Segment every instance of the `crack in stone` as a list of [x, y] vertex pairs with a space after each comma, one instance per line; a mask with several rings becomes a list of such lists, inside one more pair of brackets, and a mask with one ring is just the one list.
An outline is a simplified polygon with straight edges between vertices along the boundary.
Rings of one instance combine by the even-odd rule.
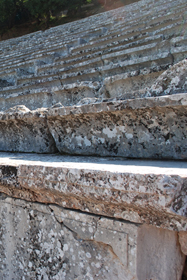
[[[58, 216], [59, 215], [56, 215], [53, 209], [49, 206], [50, 209], [53, 214], [53, 215], [55, 219], [60, 225], [64, 227], [73, 234], [73, 236], [77, 241], [82, 243], [83, 242], [93, 242], [99, 245], [100, 246], [98, 247], [103, 246], [109, 250], [114, 257], [114, 258], [118, 259], [118, 260], [123, 267], [124, 265], [120, 259], [114, 251], [113, 247], [110, 244], [95, 240], [95, 238], [94, 238], [98, 228], [98, 224], [99, 220], [103, 217], [100, 216], [98, 220], [96, 222], [96, 228], [94, 233], [93, 234], [93, 239], [81, 238], [76, 231], [73, 230], [69, 227], [62, 221], [59, 221]], [[70, 208], [69, 210], [71, 211]]]

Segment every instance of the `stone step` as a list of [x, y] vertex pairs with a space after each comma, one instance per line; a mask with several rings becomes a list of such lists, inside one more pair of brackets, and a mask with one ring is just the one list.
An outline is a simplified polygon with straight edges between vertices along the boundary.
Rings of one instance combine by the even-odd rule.
[[[91, 49], [87, 47], [87, 49], [81, 51], [82, 55], [78, 52], [68, 57], [66, 53], [66, 48], [61, 50], [59, 45], [57, 52], [44, 52], [41, 54], [34, 55], [33, 57], [30, 56], [28, 60], [23, 59], [11, 61], [10, 65], [2, 65], [2, 69], [0, 73], [1, 76], [5, 76], [18, 71], [18, 75], [22, 71], [22, 75], [29, 75], [29, 73], [34, 74], [37, 72], [41, 73], [43, 68], [45, 69], [55, 67], [57, 68], [64, 64], [68, 65], [73, 63], [77, 60], [81, 60], [84, 61], [96, 56], [100, 55], [102, 50], [105, 53], [118, 48], [121, 49], [131, 47], [138, 45], [140, 46], [149, 42], [156, 42], [162, 39], [162, 35], [148, 37], [142, 38], [141, 34], [140, 39], [133, 42], [129, 43], [130, 39], [126, 40], [119, 41], [116, 45], [116, 43], [107, 44], [108, 48], [104, 45], [96, 48], [95, 47]], [[60, 51], [63, 57], [61, 59]]]
[[[86, 274], [79, 267], [87, 267], [92, 260], [88, 275], [96, 275], [100, 278], [105, 275], [106, 279], [115, 279], [124, 280], [138, 279], [143, 280], [149, 277], [168, 280], [177, 280], [181, 278], [183, 268], [185, 260], [186, 244], [186, 196], [187, 162], [129, 160], [110, 158], [83, 157], [51, 155], [39, 155], [15, 153], [0, 153], [0, 204], [1, 202], [0, 217], [2, 237], [1, 255], [6, 256], [1, 260], [6, 269], [0, 271], [0, 275], [9, 279], [10, 274], [17, 278], [35, 278], [36, 272], [51, 277], [51, 271], [46, 268], [54, 263], [53, 275], [52, 279], [75, 279], [78, 270], [81, 280]], [[68, 268], [55, 265], [60, 261], [68, 262]], [[46, 255], [46, 261], [39, 262], [40, 256], [43, 261]], [[38, 257], [31, 258], [32, 253]], [[45, 273], [41, 272], [45, 269]]]
[[[101, 96], [106, 97], [126, 96], [126, 98], [143, 97], [141, 90], [146, 87], [150, 87], [152, 82], [170, 65], [186, 56], [187, 50], [185, 46], [186, 42], [186, 37], [178, 37], [171, 40], [169, 46], [167, 41], [166, 48], [170, 49], [170, 53], [163, 53], [160, 55], [155, 56], [151, 55], [147, 57], [141, 57], [130, 61], [126, 61], [115, 64], [89, 69], [89, 64], [84, 65], [85, 70], [81, 72], [73, 72], [73, 71], [62, 76], [59, 70], [56, 75], [47, 75], [42, 77], [26, 76], [28, 78], [18, 80], [18, 86], [16, 85], [12, 86], [10, 83], [17, 84], [17, 78], [15, 73], [10, 74], [6, 80], [1, 75], [2, 87], [0, 96], [1, 100], [1, 111], [10, 108], [12, 101], [12, 106], [24, 104], [32, 110], [43, 106], [48, 107], [55, 103], [60, 102], [65, 105], [75, 104], [80, 101], [81, 98], [90, 97], [97, 97]], [[100, 59], [96, 59], [94, 63], [100, 63]], [[162, 48], [156, 46], [160, 52]], [[142, 47], [138, 50], [146, 51]], [[119, 52], [115, 58], [119, 59]], [[160, 46], [165, 47], [162, 41]], [[100, 57], [104, 61], [105, 56]], [[99, 80], [95, 84], [94, 80]], [[134, 48], [131, 51], [135, 50], [139, 48]], [[68, 68], [63, 69], [67, 72]], [[76, 69], [80, 66], [77, 64]], [[93, 63], [93, 59], [89, 61]], [[140, 55], [137, 51], [138, 57]], [[109, 58], [111, 59], [112, 54]], [[152, 46], [148, 44], [147, 46]]]
[[[31, 59], [26, 62], [21, 62], [16, 60], [14, 65], [13, 61], [11, 65], [12, 66], [10, 66], [6, 68], [5, 66], [5, 69], [9, 69], [10, 70], [5, 70], [0, 74], [2, 75], [4, 80], [6, 80], [6, 75], [11, 75], [13, 70], [13, 72], [14, 73], [12, 78], [14, 79], [15, 71], [15, 66], [21, 67], [16, 71], [18, 71], [18, 75], [29, 75], [30, 72], [33, 76], [35, 74], [38, 68], [38, 63], [40, 63], [40, 56], [41, 58], [41, 62], [44, 63], [49, 63], [49, 66], [51, 66], [54, 64], [50, 65], [53, 61], [55, 58], [56, 63], [57, 64], [56, 66], [57, 68], [58, 62], [58, 54], [56, 53], [50, 53], [48, 52], [45, 56], [41, 55], [42, 56], [38, 55], [38, 59], [36, 61], [36, 56], [33, 62], [32, 60], [34, 59]], [[64, 63], [67, 62], [67, 63], [69, 62], [65, 59], [64, 58]], [[86, 52], [87, 56], [89, 57], [90, 54]], [[78, 54], [79, 59], [82, 57], [80, 56], [82, 55]], [[145, 39], [145, 41], [149, 39], [149, 37]], [[178, 62], [178, 60], [175, 60], [175, 62]], [[123, 45], [120, 47], [123, 48]], [[154, 36], [156, 37], [160, 36], [159, 35], [158, 36]], [[76, 53], [75, 57], [76, 59], [76, 55], [77, 55]], [[39, 70], [40, 72], [40, 68], [39, 66]], [[55, 57], [57, 55], [56, 59]], [[184, 58], [184, 57], [185, 56], [181, 57]], [[2, 67], [3, 69], [3, 64]], [[11, 68], [13, 69], [12, 71]], [[123, 42], [124, 44], [124, 41]], [[143, 45], [143, 42], [142, 43]], [[82, 54], [83, 56], [83, 53]], [[9, 77], [8, 78], [9, 80]]]
[[[9, 69], [10, 70], [2, 71], [0, 74], [1, 79], [4, 81], [5, 87], [6, 85], [6, 80], [12, 80], [15, 82], [12, 84], [16, 84], [17, 75], [20, 76], [29, 76], [29, 74], [36, 75], [37, 70], [37, 68], [39, 73], [41, 70], [40, 69], [46, 69], [49, 67], [47, 66], [41, 67], [41, 65], [38, 69], [37, 62], [36, 63], [31, 61], [31, 62], [28, 61], [17, 64], [18, 69], [15, 72], [15, 67], [13, 64], [10, 69], [10, 66]], [[45, 59], [47, 63], [50, 63], [50, 59], [48, 58], [44, 58], [41, 60], [45, 61]], [[136, 42], [141, 45], [139, 46], [143, 45], [143, 39]], [[72, 62], [65, 61], [64, 59], [64, 63], [66, 62], [68, 66], [69, 63], [75, 62], [72, 58]], [[126, 47], [131, 46], [131, 44], [126, 44], [124, 47]], [[153, 38], [155, 37], [155, 39], [159, 40], [159, 36], [155, 36]], [[149, 41], [149, 38], [146, 38], [145, 41], [147, 43]], [[55, 67], [58, 69], [58, 64], [56, 61], [56, 65]], [[55, 64], [49, 64], [50, 67], [54, 66]], [[12, 83], [7, 82], [7, 86]], [[114, 50], [118, 48], [118, 47], [116, 47], [112, 49]], [[94, 53], [94, 56], [98, 54], [96, 53]], [[85, 56], [84, 54], [84, 60], [82, 61], [85, 61]], [[122, 45], [120, 48], [124, 48], [123, 47]], [[153, 39], [151, 38], [150, 38], [151, 41]], [[132, 47], [134, 44], [132, 43]], [[107, 50], [110, 51], [110, 50], [111, 49]], [[100, 54], [100, 52], [97, 53]], [[52, 55], [55, 56], [55, 54]], [[89, 57], [89, 56], [90, 55], [86, 56]], [[174, 61], [177, 62], [177, 61], [178, 60]], [[12, 67], [12, 71], [11, 69]]]
[[[50, 65], [46, 65], [42, 67], [42, 66], [37, 68], [37, 74], [35, 74], [36, 78], [43, 78], [39, 76], [42, 76], [52, 74], [60, 74], [64, 68], [65, 73], [72, 72], [74, 68], [78, 71], [81, 71], [85, 69], [94, 68], [112, 63], [119, 62], [126, 60], [130, 60], [140, 56], [154, 54], [157, 52], [157, 48], [163, 51], [169, 51], [169, 42], [166, 41], [158, 43], [162, 39], [157, 37], [158, 42], [156, 42], [154, 38], [152, 44], [152, 40], [148, 41], [143, 44], [139, 46], [134, 45], [129, 49], [128, 46], [124, 46], [109, 48], [107, 52], [100, 53], [101, 51], [93, 53], [93, 55], [89, 55], [83, 56], [78, 59], [65, 60], [61, 63], [54, 63]], [[23, 80], [20, 76], [19, 81]], [[116, 57], [120, 59], [116, 60]], [[24, 80], [24, 74], [23, 77]]]
[[[3, 85], [7, 86], [6, 85], [8, 86], [13, 85], [17, 82], [15, 81], [16, 79], [16, 74], [14, 73], [10, 73], [10, 72], [12, 70], [7, 71], [8, 73], [4, 73], [2, 79], [2, 87]], [[20, 68], [20, 72], [17, 74], [21, 75], [19, 73], [23, 74], [24, 76], [24, 74], [29, 75], [29, 73], [33, 73], [31, 74], [34, 75], [36, 71], [36, 66], [31, 63], [30, 66], [28, 63], [27, 65], [24, 69], [24, 67]], [[50, 63], [50, 59], [48, 58], [44, 58], [41, 60], [47, 61], [45, 62]], [[185, 57], [186, 53], [184, 50], [184, 53], [182, 57], [180, 58], [183, 59]], [[178, 62], [177, 58], [176, 60], [175, 58], [175, 62]], [[7, 74], [10, 76], [6, 77]], [[179, 53], [180, 51], [182, 49], [179, 49]], [[14, 67], [14, 65], [13, 65], [10, 67]], [[53, 54], [54, 56], [56, 55], [54, 54]], [[24, 65], [24, 63], [21, 64]], [[8, 80], [8, 82], [5, 81]], [[18, 62], [17, 60], [16, 62]], [[175, 56], [176, 58], [176, 55]]]
[[[183, 9], [175, 11], [171, 14], [163, 16], [157, 16], [154, 20], [152, 19], [153, 15], [150, 15], [150, 19], [147, 14], [144, 19], [140, 17], [140, 23], [138, 20], [137, 24], [133, 19], [129, 23], [125, 21], [123, 27], [123, 23], [121, 21], [118, 28], [114, 25], [115, 30], [111, 29], [109, 29], [107, 33], [105, 33], [107, 34], [102, 36], [103, 40], [107, 40], [108, 37], [116, 36], [116, 38], [121, 36], [121, 34], [126, 34], [126, 36], [129, 34], [136, 32], [136, 29], [140, 34], [140, 32], [144, 33], [148, 27], [151, 33], [152, 32], [157, 31], [157, 30], [176, 22], [180, 23], [181, 17], [185, 17], [185, 11], [184, 7]], [[93, 39], [91, 43], [97, 43], [97, 39]], [[186, 4], [185, 7], [187, 6]]]
[[[87, 82], [89, 81], [83, 82], [61, 85], [60, 81], [57, 85], [58, 79], [56, 76], [56, 84], [54, 87], [52, 84], [48, 85], [44, 84], [41, 86], [34, 86], [32, 85], [29, 87], [16, 86], [9, 89], [7, 88], [1, 91], [0, 98], [1, 110], [6, 110], [13, 106], [24, 104], [30, 109], [32, 110], [43, 107], [49, 107], [59, 102], [67, 106], [69, 106], [73, 104], [77, 104], [82, 98], [89, 97], [91, 98], [100, 97], [98, 91], [101, 87], [101, 84], [98, 82]], [[55, 78], [54, 81], [55, 84]]]
[[[102, 81], [106, 77], [127, 72], [136, 71], [145, 68], [150, 68], [153, 63], [157, 66], [161, 66], [166, 67], [173, 63], [173, 59], [170, 53], [166, 51], [160, 54], [154, 55], [155, 51], [153, 48], [150, 53], [150, 55], [148, 51], [148, 56], [141, 56], [141, 51], [137, 56], [135, 55], [129, 60], [125, 60], [128, 55], [124, 54], [124, 59], [118, 61], [119, 53], [116, 53], [114, 57], [110, 64], [110, 59], [112, 59], [112, 55], [108, 56], [108, 60], [106, 60], [104, 66], [102, 60], [98, 59], [92, 60], [82, 65], [78, 64], [75, 64], [74, 67], [65, 67], [60, 69], [54, 74], [36, 77], [30, 76], [18, 80], [18, 85], [22, 85], [27, 86], [33, 85], [49, 84], [54, 83], [56, 78], [58, 83], [65, 84], [84, 81]], [[142, 53], [146, 50], [142, 48]]]
[[[0, 164], [1, 180], [0, 191], [6, 194], [10, 194], [14, 197], [30, 200], [34, 199], [39, 202], [45, 203], [56, 204], [65, 208], [76, 209], [86, 212], [104, 216], [127, 220], [134, 223], [142, 223], [151, 224], [158, 227], [171, 230], [187, 231], [186, 216], [186, 198], [185, 181], [187, 178], [187, 162], [167, 161], [128, 160], [112, 158], [108, 159], [106, 158], [51, 155], [39, 155], [15, 153], [4, 153], [0, 152]], [[31, 196], [25, 197], [29, 191]]]
[[65, 153], [85, 155], [112, 156], [121, 156], [129, 158], [182, 159], [187, 158], [187, 135], [184, 129], [185, 117], [187, 108], [186, 105], [186, 94], [179, 94], [168, 97], [162, 97], [139, 99], [122, 101], [114, 103], [110, 102], [103, 104], [103, 103], [78, 106], [73, 109], [72, 107], [59, 108], [51, 111], [48, 116], [48, 125], [57, 147], [61, 153]]
[[[54, 31], [58, 31], [61, 36], [62, 32], [62, 29], [61, 31], [59, 27], [55, 28], [51, 29], [53, 30], [48, 30], [44, 32], [37, 32], [35, 36], [35, 34], [34, 32], [32, 36], [28, 35], [23, 36], [23, 39], [12, 39], [7, 41], [8, 44], [6, 44], [10, 47], [11, 44], [10, 43], [12, 40], [16, 44], [20, 41], [25, 40], [25, 41], [29, 39], [30, 37], [33, 39], [29, 41], [32, 41], [34, 44], [36, 37], [42, 37], [47, 39], [48, 36], [50, 38], [54, 33]], [[67, 34], [70, 29], [72, 33], [71, 26], [76, 25], [76, 23], [72, 24], [71, 22], [71, 24], [63, 25], [63, 30], [67, 31], [64, 33]], [[122, 9], [119, 9], [119, 10], [112, 13], [113, 15], [113, 17], [119, 18], [120, 10]], [[95, 22], [94, 18], [98, 18], [98, 14], [97, 16], [90, 17], [90, 23]], [[107, 15], [108, 15], [107, 12], [105, 18], [103, 15], [99, 16], [104, 18], [104, 19], [102, 23], [103, 26], [103, 23], [106, 23]], [[81, 25], [81, 22], [85, 30], [85, 23], [84, 25], [85, 20], [82, 21], [79, 21], [79, 25]], [[132, 8], [137, 7], [137, 5], [135, 6], [136, 5], [132, 6], [130, 10], [132, 10]], [[170, 3], [170, 4], [172, 8], [172, 3]], [[181, 4], [185, 2], [183, 1], [182, 1]], [[77, 25], [76, 27], [76, 32], [77, 30]], [[179, 5], [179, 3], [176, 4]], [[39, 36], [36, 36], [37, 34]], [[101, 25], [101, 22], [100, 23]], [[69, 27], [66, 27], [67, 26]], [[37, 42], [36, 43], [37, 45]]]
[[[131, 61], [127, 61], [121, 62], [119, 68], [119, 64], [107, 65], [94, 70], [92, 69], [85, 70], [85, 73], [81, 73], [82, 75], [78, 75], [78, 72], [67, 74], [63, 76], [57, 75], [53, 75], [47, 76], [42, 79], [41, 78], [37, 81], [35, 77], [31, 77], [26, 81], [25, 79], [25, 85], [12, 86], [3, 88], [0, 93], [1, 105], [1, 110], [5, 110], [13, 106], [21, 104], [25, 105], [31, 110], [42, 107], [48, 107], [55, 103], [60, 102], [67, 106], [75, 104], [85, 97], [114, 97], [114, 94], [110, 91], [108, 86], [106, 86], [105, 79], [111, 77], [111, 84], [114, 84], [113, 81], [118, 80], [118, 76], [121, 75], [120, 81], [123, 82], [123, 86], [117, 88], [115, 96], [125, 95], [125, 92], [132, 92], [138, 88], [141, 83], [141, 88], [148, 86], [166, 69], [172, 64], [173, 60], [172, 56], [167, 53], [162, 53], [161, 55], [138, 58]], [[132, 81], [129, 89], [129, 79], [133, 80]], [[127, 88], [124, 92], [125, 85], [127, 82]], [[117, 79], [113, 76], [117, 74]], [[132, 98], [136, 96], [132, 94]], [[131, 98], [129, 94], [127, 98]], [[137, 81], [141, 79], [143, 81]], [[142, 96], [135, 94], [140, 97]], [[137, 78], [133, 77], [137, 76]]]
[[[23, 52], [21, 52], [21, 56], [23, 60], [24, 59]], [[7, 61], [7, 57], [4, 58], [4, 59], [6, 62], [7, 64], [8, 59]], [[21, 61], [22, 60], [19, 61], [15, 60], [16, 63], [20, 63]], [[59, 45], [60, 45], [58, 41], [58, 48], [59, 50]], [[42, 53], [44, 53], [44, 51], [39, 51]], [[48, 45], [48, 50], [50, 50], [49, 46]], [[11, 59], [11, 63], [13, 59], [9, 58]], [[26, 60], [27, 56], [26, 58], [27, 54], [25, 57]], [[29, 56], [32, 52], [29, 54], [28, 54]], [[175, 20], [173, 19], [172, 19], [173, 21]], [[113, 40], [114, 42], [114, 37]], [[139, 30], [139, 32], [140, 32], [140, 31]], [[118, 34], [117, 33], [117, 35], [118, 35]], [[119, 39], [119, 38], [118, 37], [118, 39]], [[54, 42], [53, 43], [54, 45]], [[53, 47], [54, 49], [54, 46]], [[63, 51], [64, 51], [64, 50], [63, 49]], [[14, 56], [15, 58], [15, 55]]]
[[187, 4], [185, 0], [143, 0], [128, 6], [58, 27], [0, 43], [1, 62], [0, 81], [0, 170], [0, 253], [2, 257], [0, 264], [0, 279], [64, 279], [112, 279], [125, 280], [140, 279], [177, 280], [181, 279], [187, 251], [187, 195], [186, 191], [187, 173], [187, 59], [186, 8]]
[[64, 57], [64, 59], [60, 58], [56, 59], [55, 63], [53, 63], [50, 65], [45, 65], [38, 67], [37, 72], [39, 74], [45, 74], [45, 72], [50, 73], [49, 69], [57, 69], [63, 66], [71, 66], [78, 63], [79, 61], [82, 62], [88, 61], [93, 58], [100, 58], [101, 60], [101, 55], [106, 55], [107, 53], [111, 54], [116, 52], [117, 51], [125, 51], [131, 53], [133, 48], [138, 47], [147, 46], [148, 44], [161, 42], [163, 40], [163, 36], [161, 35], [157, 35], [159, 36], [149, 36], [144, 38], [143, 39], [141, 35], [139, 40], [134, 40], [132, 43], [130, 39], [116, 42], [112, 42], [111, 44], [107, 44], [107, 48], [105, 45], [97, 47], [89, 48], [88, 47], [81, 51], [72, 54], [68, 57]]
[[61, 85], [57, 77], [55, 86], [52, 85], [47, 87], [46, 85], [42, 87], [27, 87], [23, 88], [22, 86], [19, 87], [17, 86], [12, 89], [2, 91], [0, 95], [1, 110], [6, 110], [13, 106], [21, 104], [25, 104], [29, 109], [34, 110], [38, 108], [44, 107], [48, 107], [57, 103], [60, 102], [65, 106], [75, 105], [79, 102], [84, 98], [113, 98], [123, 96], [123, 98], [128, 99], [139, 97], [144, 97], [146, 93], [141, 91], [146, 87], [150, 87], [155, 81], [162, 73], [164, 69], [163, 67], [160, 67], [160, 72], [158, 68], [156, 73], [154, 68], [149, 68], [138, 71], [129, 72], [119, 75], [108, 77], [103, 80], [103, 83], [97, 82], [81, 82]]
[[187, 134], [185, 129], [187, 106], [187, 93], [175, 95], [116, 101], [101, 102], [93, 104], [65, 107], [59, 105], [49, 109], [39, 109], [35, 111], [31, 111], [24, 106], [14, 108], [0, 114], [0, 151], [30, 152], [43, 153], [51, 153], [58, 150], [61, 153], [83, 155], [112, 156], [131, 158], [170, 159], [178, 159], [182, 160], [187, 158]]
[[3, 89], [0, 94], [1, 110], [6, 110], [11, 107], [21, 104], [25, 104], [28, 108], [32, 110], [43, 107], [48, 107], [57, 103], [60, 102], [65, 106], [75, 105], [84, 98], [113, 98], [123, 96], [123, 99], [130, 99], [138, 97], [140, 98], [146, 96], [144, 88], [151, 87], [157, 78], [162, 74], [164, 70], [168, 68], [167, 65], [159, 67], [143, 68], [137, 71], [128, 72], [121, 74], [108, 77], [104, 79], [102, 83], [100, 82], [85, 81], [62, 85], [59, 80], [59, 76], [53, 77], [53, 82], [48, 81], [48, 87], [47, 82], [41, 87], [41, 83], [37, 85], [38, 84], [23, 87], [22, 85]]
[[[7, 103], [6, 105], [10, 108], [9, 104], [7, 102], [10, 97], [10, 102], [14, 102], [13, 99], [21, 96], [21, 103], [17, 104], [23, 104], [27, 105], [30, 109], [36, 109], [36, 107], [30, 107], [28, 103], [29, 94], [33, 92], [35, 94], [40, 93], [47, 93], [48, 97], [50, 100], [47, 107], [49, 107], [54, 92], [61, 92], [68, 90], [69, 100], [72, 100], [71, 88], [74, 89], [72, 93], [78, 94], [76, 89], [80, 88], [79, 83], [83, 83], [88, 84], [96, 82], [96, 90], [100, 89], [102, 85], [102, 80], [106, 77], [115, 75], [124, 74], [125, 72], [129, 73], [130, 78], [130, 72], [135, 71], [139, 71], [134, 73], [135, 74], [144, 69], [150, 69], [151, 72], [155, 70], [159, 72], [164, 70], [168, 68], [168, 66], [172, 64], [172, 58], [170, 54], [166, 53], [162, 53], [161, 55], [144, 57], [135, 59], [131, 61], [127, 61], [121, 62], [119, 68], [119, 64], [107, 65], [102, 67], [98, 67], [98, 69], [85, 69], [85, 71], [78, 75], [79, 72], [72, 72], [68, 74], [60, 75], [61, 74], [47, 76], [43, 78], [36, 79], [35, 77], [30, 77], [27, 81], [25, 78], [24, 83], [17, 86], [13, 86], [2, 88], [0, 98], [2, 98], [1, 106], [1, 110], [4, 110], [3, 103]], [[83, 91], [81, 94], [82, 98], [89, 96], [90, 97], [98, 97], [99, 92], [94, 93], [97, 95], [88, 95]], [[34, 99], [38, 101], [42, 99], [42, 95], [37, 95]], [[66, 105], [75, 104], [75, 102], [71, 103], [63, 103]], [[33, 99], [30, 104], [35, 103]], [[25, 102], [23, 97], [26, 97]], [[98, 89], [98, 83], [100, 84]], [[33, 98], [33, 96], [29, 97]]]

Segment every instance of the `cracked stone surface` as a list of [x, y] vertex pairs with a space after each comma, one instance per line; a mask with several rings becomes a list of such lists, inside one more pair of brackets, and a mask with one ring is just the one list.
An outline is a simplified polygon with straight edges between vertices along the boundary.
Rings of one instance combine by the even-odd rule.
[[[47, 280], [98, 279], [143, 280], [147, 278], [155, 277], [159, 280], [176, 280], [180, 279], [185, 259], [185, 256], [181, 253], [177, 238], [177, 233], [170, 231], [157, 229], [153, 227], [125, 222], [68, 210], [54, 205], [45, 205], [12, 198], [1, 194], [0, 199], [0, 234], [1, 238], [0, 243], [0, 276], [2, 280], [12, 279], [25, 280], [33, 279], [40, 280], [44, 279]], [[155, 249], [157, 253], [155, 258]], [[163, 260], [165, 264], [163, 267]]]
[[50, 155], [12, 154], [4, 153], [0, 153], [0, 191], [10, 196], [41, 203], [54, 204], [71, 209], [75, 209], [90, 213], [127, 220], [136, 223], [144, 223], [171, 230], [182, 231], [187, 231], [187, 226], [186, 219], [187, 215], [186, 200], [187, 181], [186, 174], [187, 167], [186, 162], [170, 162], [152, 161], [124, 160], [97, 158]]

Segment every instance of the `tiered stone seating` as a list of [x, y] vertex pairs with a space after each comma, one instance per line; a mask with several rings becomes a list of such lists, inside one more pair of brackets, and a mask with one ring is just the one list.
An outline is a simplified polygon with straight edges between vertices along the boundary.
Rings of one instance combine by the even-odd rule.
[[[134, 4], [118, 10], [89, 18], [89, 24], [85, 27], [85, 19], [80, 21], [34, 34], [21, 37], [23, 39], [12, 39], [12, 48], [8, 52], [5, 47], [3, 59], [1, 59], [1, 102], [3, 111], [14, 105], [24, 104], [30, 109], [35, 109], [39, 107], [47, 107], [58, 102], [68, 105], [75, 104], [85, 97], [98, 97], [103, 98], [120, 96], [126, 93], [128, 98], [133, 95], [133, 91], [148, 86], [166, 69], [171, 65], [185, 58], [187, 53], [186, 44], [186, 23], [185, 19], [186, 13], [186, 1], [162, 2], [158, 0], [157, 7], [150, 7], [140, 1], [139, 6]], [[116, 83], [123, 83], [124, 86], [116, 91]], [[164, 11], [170, 6], [167, 13]], [[180, 22], [183, 16], [184, 21]]]
[[0, 279], [48, 279], [52, 280], [71, 279], [137, 279], [180, 280], [187, 252], [186, 188], [187, 176], [187, 47], [187, 4], [186, 0], [170, 1], [142, 0], [125, 7], [61, 26], [1, 42], [0, 98], [0, 235], [2, 239], [0, 245]]

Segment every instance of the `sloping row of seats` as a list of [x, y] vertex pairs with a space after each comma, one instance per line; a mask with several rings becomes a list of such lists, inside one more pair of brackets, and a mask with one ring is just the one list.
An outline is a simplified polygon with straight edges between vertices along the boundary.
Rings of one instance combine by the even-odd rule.
[[[166, 13], [166, 8], [168, 8], [168, 2], [163, 2], [159, 1], [156, 6], [150, 1], [149, 6], [142, 1], [111, 12], [109, 12], [82, 20], [77, 23], [71, 23], [64, 26], [50, 29], [44, 32], [38, 32], [29, 36], [27, 35], [17, 39], [13, 39], [13, 49], [4, 54], [0, 60], [1, 64], [0, 81], [0, 98], [3, 110], [10, 108], [9, 98], [14, 99], [13, 105], [23, 104], [23, 96], [25, 96], [25, 104], [31, 109], [35, 109], [42, 106], [41, 99], [49, 100], [44, 102], [43, 106], [48, 107], [51, 103], [54, 104], [60, 102], [66, 105], [76, 104], [84, 97], [95, 97], [100, 98], [126, 96], [130, 97], [130, 91], [133, 99], [133, 91], [137, 89], [137, 85], [129, 87], [129, 77], [133, 76], [136, 70], [136, 76], [141, 76], [135, 80], [143, 80], [142, 88], [148, 86], [166, 69], [171, 65], [185, 58], [187, 54], [186, 38], [186, 0], [177, 1], [169, 2], [170, 9]], [[120, 82], [127, 83], [128, 90], [124, 92], [125, 86], [114, 94], [114, 90], [109, 91], [105, 86], [105, 80], [109, 81], [108, 77], [112, 77], [115, 82], [120, 75]], [[31, 99], [39, 100], [31, 104], [29, 94], [34, 95]], [[111, 82], [111, 88], [117, 88]], [[157, 12], [159, 8], [159, 15], [157, 18]], [[150, 81], [148, 84], [144, 81]]]

